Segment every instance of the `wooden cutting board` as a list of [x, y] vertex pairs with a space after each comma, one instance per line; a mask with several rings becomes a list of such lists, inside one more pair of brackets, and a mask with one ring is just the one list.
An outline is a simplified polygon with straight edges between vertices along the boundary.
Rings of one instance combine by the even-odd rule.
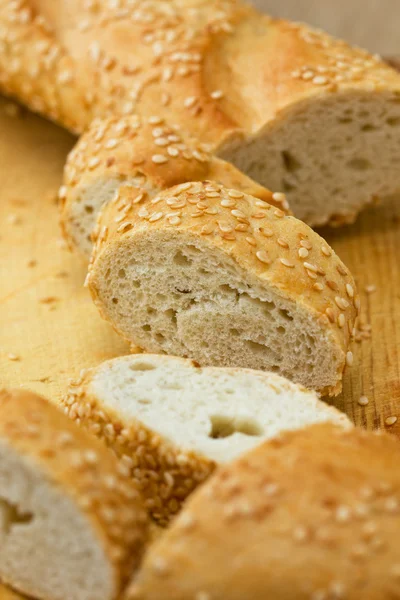
[[[0, 386], [23, 387], [36, 391], [57, 402], [66, 389], [69, 378], [76, 376], [82, 368], [93, 366], [108, 358], [128, 353], [128, 347], [99, 316], [83, 286], [85, 267], [66, 247], [60, 235], [56, 194], [61, 178], [64, 161], [75, 140], [59, 128], [24, 111], [15, 115], [13, 106], [0, 98], [0, 258]], [[400, 198], [391, 198], [365, 212], [354, 226], [322, 232], [355, 275], [361, 292], [364, 324], [371, 324], [371, 339], [353, 344], [354, 364], [345, 374], [343, 394], [334, 402], [357, 423], [368, 428], [384, 427], [400, 434]], [[0, 590], [0, 600], [16, 600], [7, 590]], [[362, 407], [358, 401], [362, 395], [368, 397], [368, 404]], [[399, 416], [399, 420], [391, 426], [386, 419]]]

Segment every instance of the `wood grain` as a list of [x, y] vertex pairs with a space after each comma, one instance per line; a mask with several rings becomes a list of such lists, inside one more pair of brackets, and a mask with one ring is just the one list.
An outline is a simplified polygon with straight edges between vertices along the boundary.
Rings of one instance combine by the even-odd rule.
[[[93, 366], [108, 358], [128, 353], [128, 347], [99, 316], [83, 286], [85, 267], [65, 247], [60, 235], [55, 194], [60, 183], [63, 163], [75, 139], [53, 125], [27, 113], [14, 117], [8, 115], [8, 103], [0, 98], [0, 222], [2, 226], [0, 232], [0, 386], [16, 387], [22, 386], [42, 394], [56, 402], [64, 392], [70, 377], [75, 377], [82, 368]], [[335, 231], [327, 230], [322, 232], [355, 275], [362, 294], [364, 320], [372, 325], [371, 339], [358, 344], [353, 344], [354, 366], [345, 373], [344, 392], [334, 403], [346, 411], [355, 422], [370, 429], [385, 426], [385, 418], [398, 415], [399, 421], [387, 429], [400, 434], [400, 198], [391, 198], [366, 211], [356, 224]], [[0, 587], [0, 600], [17, 600], [17, 596]], [[369, 397], [369, 404], [363, 407], [357, 403], [361, 395]], [[376, 291], [369, 295], [363, 290], [370, 285], [376, 285]]]

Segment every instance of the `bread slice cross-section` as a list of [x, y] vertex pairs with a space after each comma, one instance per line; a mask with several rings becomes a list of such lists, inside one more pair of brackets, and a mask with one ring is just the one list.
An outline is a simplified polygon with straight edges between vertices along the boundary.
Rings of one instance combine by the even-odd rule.
[[147, 351], [190, 357], [204, 365], [244, 367], [274, 371], [309, 388], [333, 395], [339, 393], [350, 338], [359, 304], [354, 281], [349, 271], [323, 239], [302, 222], [261, 200], [213, 182], [184, 183], [160, 194], [151, 200], [146, 200], [125, 189], [102, 212], [98, 227], [99, 234], [89, 270], [88, 285], [100, 313], [127, 339]]
[[116, 358], [86, 372], [81, 379], [72, 386], [63, 402], [66, 413], [74, 420], [106, 442], [130, 469], [137, 487], [142, 491], [146, 506], [154, 518], [163, 525], [177, 512], [185, 498], [219, 465], [229, 462], [253, 447], [285, 430], [297, 429], [312, 423], [331, 421], [349, 428], [351, 423], [344, 414], [319, 400], [317, 395], [274, 374], [246, 369], [201, 367], [187, 359], [159, 355], [141, 354]]
[[57, 408], [36, 395], [21, 391], [9, 392], [0, 390], [0, 577], [2, 581], [23, 593], [41, 600], [113, 600], [117, 598], [132, 571], [139, 564], [147, 534], [147, 518], [139, 493], [128, 476], [125, 469], [105, 446], [77, 426]]

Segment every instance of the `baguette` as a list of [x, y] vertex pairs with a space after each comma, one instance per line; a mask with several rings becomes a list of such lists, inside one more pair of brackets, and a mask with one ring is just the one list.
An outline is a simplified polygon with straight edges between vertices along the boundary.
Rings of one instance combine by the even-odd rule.
[[55, 407], [39, 397], [27, 392], [19, 391], [12, 392], [0, 391], [0, 579], [26, 595], [45, 600], [111, 600], [117, 597], [132, 569], [138, 565], [146, 538], [147, 518], [138, 492], [114, 456], [100, 443], [74, 424]]
[[201, 141], [209, 144], [213, 151], [268, 189], [286, 193], [295, 215], [312, 226], [351, 222], [365, 205], [377, 198], [400, 190], [400, 175], [396, 159], [400, 149], [400, 76], [378, 58], [304, 25], [273, 19], [233, 0], [125, 0], [111, 3], [85, 2], [81, 0], [4, 0], [0, 4], [0, 86], [4, 92], [15, 96], [32, 108], [77, 132], [85, 131], [95, 117], [122, 116], [136, 113], [144, 117], [155, 115], [179, 125]]
[[397, 532], [400, 525], [400, 477], [399, 473], [400, 445], [396, 437], [354, 429], [347, 431], [325, 423], [285, 434], [258, 447], [237, 461], [220, 469], [189, 499], [184, 508], [160, 541], [150, 548], [126, 598], [130, 600], [264, 600], [268, 598], [276, 600], [385, 600], [400, 597], [400, 541]]
[[151, 199], [161, 191], [177, 184], [192, 181], [211, 179], [255, 196], [288, 212], [288, 204], [284, 195], [271, 192], [251, 180], [230, 164], [208, 153], [205, 147], [181, 132], [178, 126], [171, 127], [162, 119], [155, 117], [144, 119], [135, 116], [122, 118], [115, 117], [95, 121], [70, 154], [65, 168], [64, 183], [59, 193], [62, 203], [61, 222], [65, 236], [71, 247], [76, 248], [88, 261], [92, 250], [91, 236], [100, 210], [117, 194], [121, 185], [128, 185], [143, 200]]
[[350, 428], [350, 422], [344, 414], [320, 401], [314, 392], [310, 392], [274, 374], [241, 369], [201, 368], [190, 360], [173, 357], [143, 354], [116, 358], [86, 372], [81, 379], [71, 386], [62, 402], [69, 417], [105, 441], [131, 470], [136, 485], [145, 499], [145, 505], [155, 520], [163, 525], [176, 513], [187, 496], [219, 465], [230, 461], [254, 446], [284, 430], [296, 429], [315, 422], [331, 421]]
[[101, 313], [123, 337], [148, 352], [187, 356], [204, 365], [243, 367], [274, 371], [310, 389], [332, 395], [339, 393], [350, 338], [359, 304], [354, 281], [349, 271], [323, 240], [305, 224], [260, 200], [212, 182], [184, 183], [161, 193], [149, 202], [136, 203], [137, 195], [122, 187], [118, 196], [102, 211], [99, 222], [99, 233], [86, 282]]

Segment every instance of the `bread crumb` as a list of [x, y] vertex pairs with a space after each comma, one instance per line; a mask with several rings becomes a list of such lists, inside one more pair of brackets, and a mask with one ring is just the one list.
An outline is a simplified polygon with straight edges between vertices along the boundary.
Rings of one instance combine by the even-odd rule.
[[376, 285], [372, 284], [368, 285], [366, 285], [364, 289], [365, 293], [369, 295], [375, 292], [376, 292]]
[[56, 302], [60, 300], [58, 297], [50, 296], [46, 297], [44, 297], [39, 299], [39, 302], [43, 304], [50, 304]]
[[19, 361], [20, 359], [21, 358], [17, 355], [13, 353], [9, 353], [8, 355], [8, 359], [12, 361]]
[[27, 266], [30, 268], [32, 268], [36, 266], [38, 265], [36, 264], [38, 264], [36, 260], [32, 259], [27, 262]]

